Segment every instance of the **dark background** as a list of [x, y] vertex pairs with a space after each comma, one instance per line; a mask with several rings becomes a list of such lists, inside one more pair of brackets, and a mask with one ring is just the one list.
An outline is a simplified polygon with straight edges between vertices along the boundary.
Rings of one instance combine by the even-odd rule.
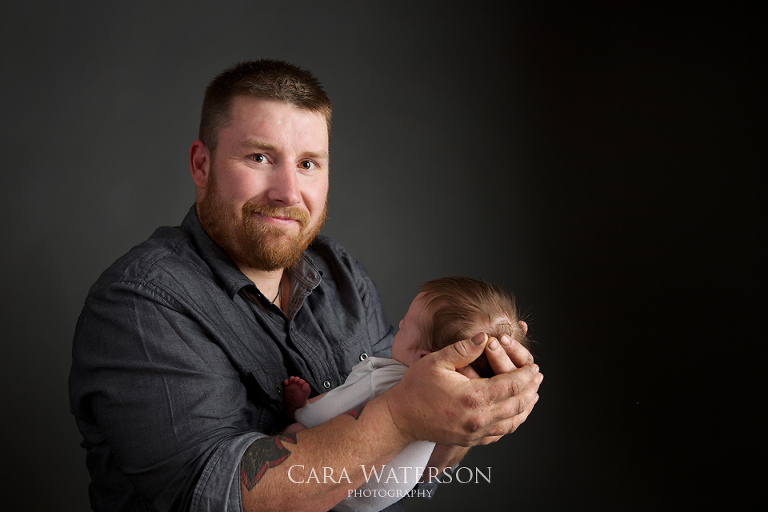
[[766, 136], [765, 19], [759, 2], [678, 2], [606, 3], [486, 2], [215, 2], [47, 2], [7, 9], [0, 23], [2, 50], [2, 291], [2, 509], [86, 511], [88, 475], [67, 396], [71, 336], [88, 287], [111, 262], [161, 225], [178, 225], [195, 197], [186, 162], [205, 86], [216, 73], [240, 60], [264, 57], [285, 59], [316, 72], [334, 101], [330, 214], [324, 233], [338, 239], [366, 266], [378, 284], [392, 323], [398, 323], [420, 282], [442, 275], [470, 275], [506, 285], [529, 311], [537, 359], [546, 376], [534, 414], [515, 434], [492, 446], [475, 449], [463, 465], [492, 468], [492, 484], [445, 485], [432, 502], [412, 500], [408, 510], [467, 510], [474, 505], [520, 510], [741, 510], [768, 501], [764, 492], [765, 433], [765, 271], [759, 250], [766, 237], [763, 210]]

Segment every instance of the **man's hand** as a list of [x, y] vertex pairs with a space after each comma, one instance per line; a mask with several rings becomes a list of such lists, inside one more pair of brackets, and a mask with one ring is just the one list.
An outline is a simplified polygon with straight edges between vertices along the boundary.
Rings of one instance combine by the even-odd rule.
[[[489, 338], [485, 348], [485, 354], [493, 372], [496, 375], [510, 372], [525, 365], [533, 363], [533, 358], [528, 349], [508, 335], [504, 335], [498, 340], [492, 337]], [[469, 378], [481, 378], [470, 365], [458, 370]]]
[[[409, 368], [401, 382], [385, 394], [392, 418], [402, 435], [411, 440], [427, 440], [439, 443], [466, 446], [491, 443], [512, 432], [527, 418], [538, 398], [538, 388], [543, 378], [528, 351], [513, 339], [506, 339], [504, 345], [484, 334], [480, 334], [469, 340], [462, 340], [422, 358]], [[489, 379], [475, 378], [464, 369], [485, 350], [496, 375]]]

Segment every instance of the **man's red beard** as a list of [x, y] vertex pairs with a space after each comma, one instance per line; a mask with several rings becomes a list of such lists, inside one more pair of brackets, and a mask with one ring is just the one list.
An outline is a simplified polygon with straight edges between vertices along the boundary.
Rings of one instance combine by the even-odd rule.
[[[309, 215], [305, 210], [295, 207], [281, 207], [251, 199], [242, 206], [242, 219], [237, 219], [233, 202], [220, 197], [214, 173], [212, 168], [205, 196], [198, 206], [197, 211], [201, 223], [208, 234], [237, 264], [264, 271], [270, 271], [287, 268], [293, 265], [316, 236], [325, 221], [327, 209], [327, 200], [317, 223], [308, 230], [310, 219]], [[298, 234], [294, 234], [280, 227], [264, 223], [259, 220], [255, 213], [272, 217], [283, 217], [296, 220], [299, 226]]]

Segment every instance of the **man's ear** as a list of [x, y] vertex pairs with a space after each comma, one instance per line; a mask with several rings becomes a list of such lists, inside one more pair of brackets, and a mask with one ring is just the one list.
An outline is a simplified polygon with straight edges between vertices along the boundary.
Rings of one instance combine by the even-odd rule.
[[421, 349], [417, 352], [419, 359], [431, 353], [429, 350], [425, 349]]
[[189, 156], [190, 170], [193, 181], [198, 189], [198, 193], [206, 189], [208, 184], [211, 166], [211, 153], [202, 141], [196, 139], [191, 146]]

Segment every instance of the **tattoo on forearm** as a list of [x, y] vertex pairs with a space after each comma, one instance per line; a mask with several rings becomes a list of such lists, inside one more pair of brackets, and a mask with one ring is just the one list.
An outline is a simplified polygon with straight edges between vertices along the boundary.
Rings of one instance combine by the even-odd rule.
[[246, 488], [250, 491], [260, 480], [268, 469], [275, 467], [285, 461], [289, 456], [292, 453], [284, 447], [283, 443], [297, 444], [296, 434], [286, 434], [275, 437], [266, 437], [259, 439], [251, 444], [244, 454], [241, 461], [241, 478]]
[[352, 416], [355, 420], [359, 419], [360, 414], [361, 415], [362, 411], [365, 406], [365, 404], [363, 404], [358, 407], [350, 410], [343, 414], [346, 414]]

